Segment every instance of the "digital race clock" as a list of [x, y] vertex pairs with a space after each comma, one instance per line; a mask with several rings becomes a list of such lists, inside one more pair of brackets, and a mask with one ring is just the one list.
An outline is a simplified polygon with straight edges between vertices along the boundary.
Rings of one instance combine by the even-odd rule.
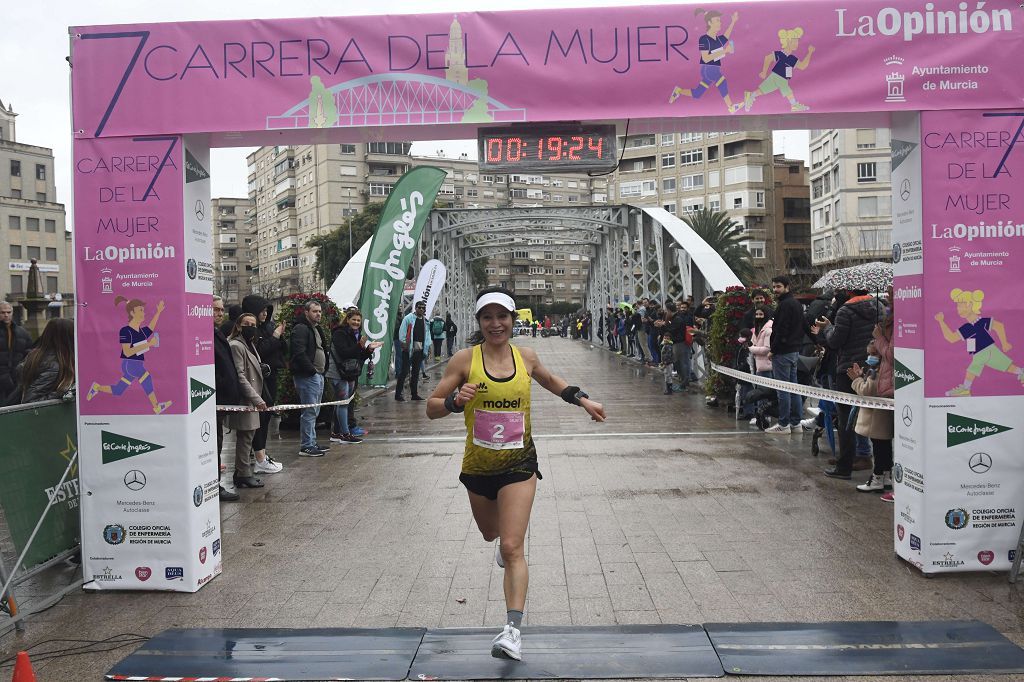
[[479, 129], [478, 134], [479, 165], [481, 172], [507, 173], [608, 171], [614, 169], [618, 163], [616, 129], [614, 125], [574, 124], [533, 124], [512, 127]]

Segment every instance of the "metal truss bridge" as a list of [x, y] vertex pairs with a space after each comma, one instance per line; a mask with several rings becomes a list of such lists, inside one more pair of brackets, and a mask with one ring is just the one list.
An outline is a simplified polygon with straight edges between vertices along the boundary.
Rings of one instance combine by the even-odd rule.
[[350, 80], [327, 88], [333, 99], [337, 115], [335, 121], [327, 120], [321, 125], [310, 126], [310, 112], [308, 100], [301, 101], [280, 115], [267, 117], [267, 130], [315, 127], [344, 127], [451, 124], [464, 122], [471, 109], [484, 116], [483, 121], [514, 122], [526, 120], [526, 109], [512, 108], [471, 86], [463, 85], [441, 78], [413, 73], [405, 74], [387, 73]]

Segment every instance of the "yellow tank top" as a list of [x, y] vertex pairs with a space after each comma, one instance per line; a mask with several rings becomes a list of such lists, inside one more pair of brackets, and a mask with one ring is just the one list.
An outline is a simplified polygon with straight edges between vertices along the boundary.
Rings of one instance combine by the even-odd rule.
[[467, 432], [462, 469], [462, 473], [474, 475], [495, 475], [522, 469], [535, 470], [537, 456], [531, 433], [530, 406], [531, 379], [519, 350], [510, 343], [516, 372], [508, 379], [498, 380], [486, 373], [481, 345], [473, 346], [471, 366], [467, 383], [477, 384], [478, 390], [474, 398], [467, 404], [464, 415]]

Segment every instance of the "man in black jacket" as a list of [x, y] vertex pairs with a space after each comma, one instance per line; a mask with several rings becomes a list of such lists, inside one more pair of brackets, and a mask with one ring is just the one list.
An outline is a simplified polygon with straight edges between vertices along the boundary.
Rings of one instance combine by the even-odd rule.
[[32, 338], [25, 329], [15, 323], [13, 319], [13, 306], [5, 301], [0, 301], [0, 405], [13, 392], [16, 383], [15, 369], [22, 361], [32, 345]]
[[[851, 291], [852, 297], [837, 311], [834, 324], [830, 323], [827, 317], [819, 317], [812, 331], [816, 331], [830, 349], [837, 352], [836, 390], [853, 394], [852, 382], [847, 372], [855, 364], [863, 365], [867, 356], [867, 346], [872, 341], [874, 328], [883, 317], [883, 307], [877, 299], [868, 295], [866, 291]], [[836, 466], [823, 472], [828, 476], [846, 480], [850, 479], [856, 452], [856, 436], [853, 424], [848, 423], [853, 406], [838, 402], [837, 411], [839, 451]]]
[[[238, 405], [240, 401], [240, 392], [237, 373], [234, 363], [228, 340], [220, 328], [225, 318], [225, 308], [223, 300], [218, 296], [213, 296], [213, 303], [215, 381], [216, 405]], [[223, 423], [225, 412], [217, 411], [216, 416], [218, 465], [223, 442]], [[220, 490], [220, 501], [235, 501], [239, 500], [239, 495], [221, 485]]]
[[[803, 307], [790, 291], [790, 279], [783, 275], [772, 278], [773, 293], [777, 296], [777, 306], [774, 313], [772, 332], [770, 339], [770, 358], [772, 362], [772, 377], [777, 380], [798, 384], [799, 353], [805, 333], [803, 318]], [[766, 429], [764, 433], [785, 434], [801, 430], [800, 424], [803, 412], [803, 399], [801, 395], [778, 390], [778, 404], [779, 420], [777, 424]]]
[[[291, 369], [294, 384], [299, 397], [299, 402], [303, 404], [319, 403], [323, 394], [325, 373], [329, 364], [328, 342], [323, 331], [319, 325], [322, 314], [321, 304], [315, 301], [307, 301], [304, 307], [304, 314], [294, 325], [290, 340]], [[319, 407], [310, 407], [302, 410], [300, 417], [300, 456], [321, 457], [329, 448], [317, 445], [315, 428]]]

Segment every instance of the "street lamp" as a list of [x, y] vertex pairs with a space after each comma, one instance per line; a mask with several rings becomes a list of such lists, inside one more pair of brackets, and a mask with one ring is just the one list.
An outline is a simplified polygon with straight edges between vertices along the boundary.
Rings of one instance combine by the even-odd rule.
[[351, 188], [346, 186], [346, 210], [348, 226], [349, 261], [351, 260], [353, 251], [352, 250], [352, 237], [351, 214], [351, 195], [350, 197]]

